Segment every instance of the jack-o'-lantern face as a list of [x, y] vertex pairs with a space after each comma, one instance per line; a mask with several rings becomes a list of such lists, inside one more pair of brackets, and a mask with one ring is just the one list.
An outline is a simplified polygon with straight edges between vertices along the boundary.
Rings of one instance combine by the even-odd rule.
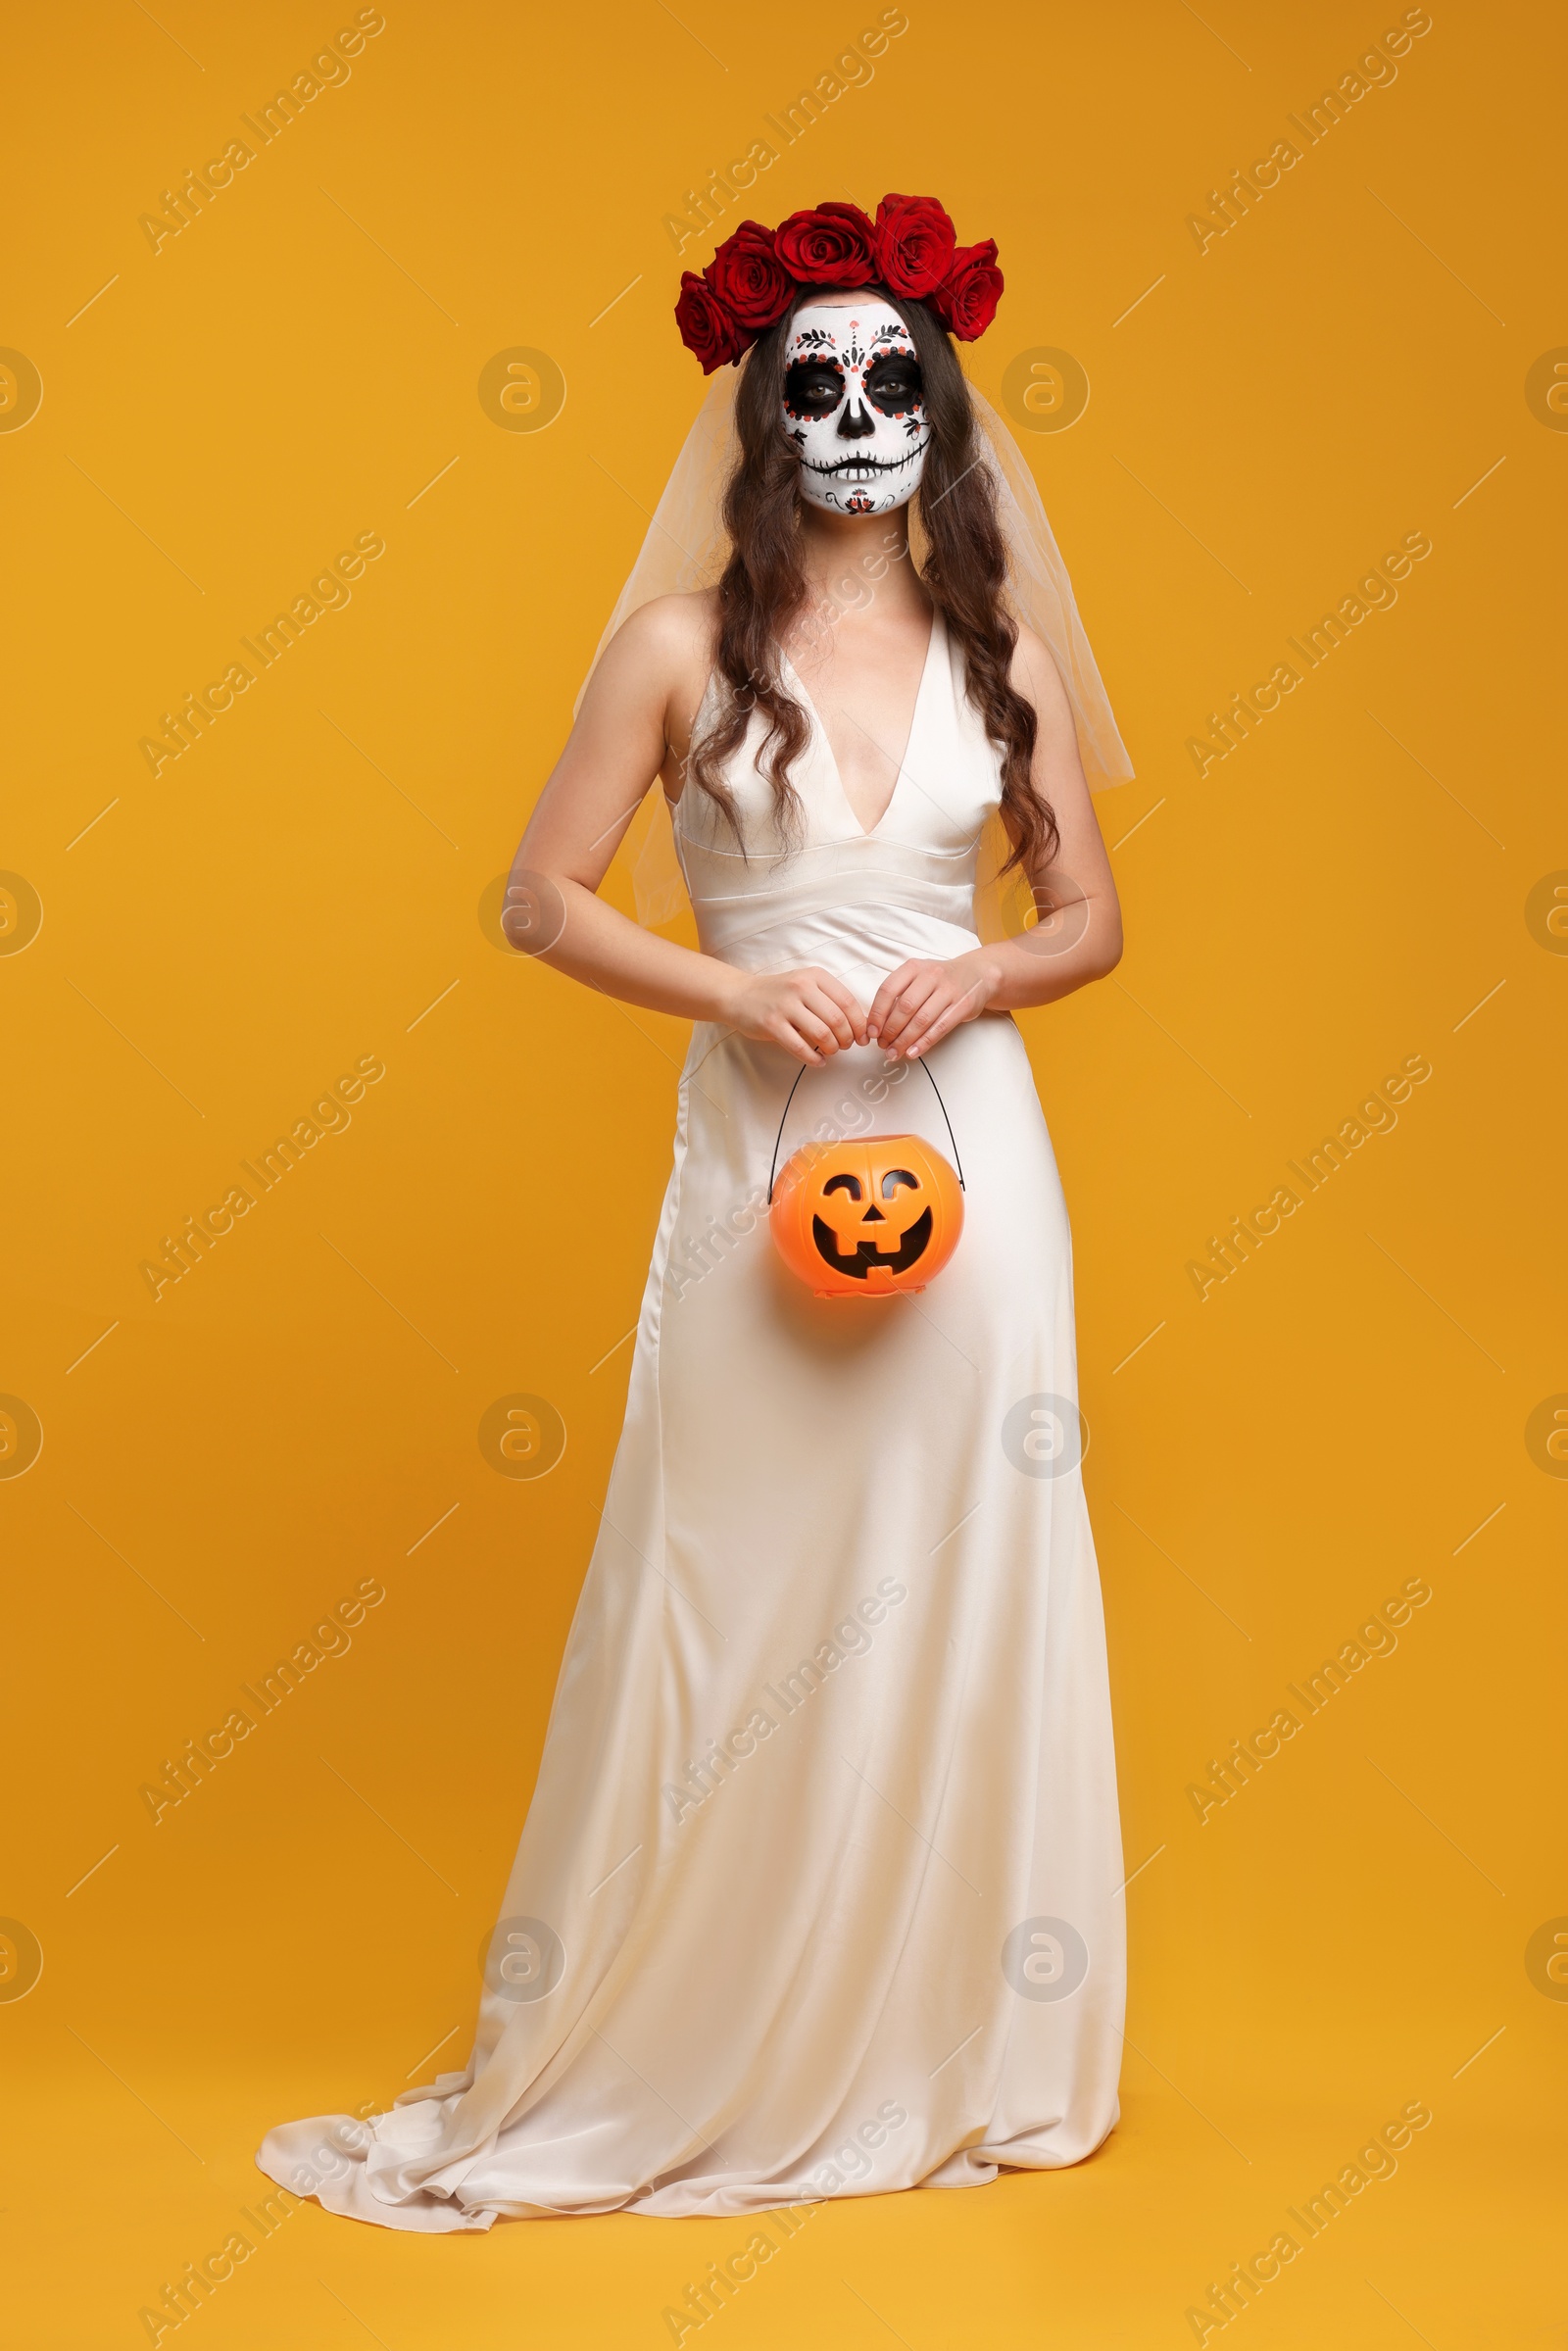
[[829, 1146], [806, 1145], [786, 1165], [775, 1187], [770, 1228], [785, 1262], [821, 1297], [881, 1297], [923, 1289], [950, 1259], [962, 1226], [962, 1195], [954, 1170], [940, 1152], [917, 1137], [902, 1134]]
[[840, 1169], [825, 1181], [812, 1220], [812, 1239], [817, 1252], [832, 1269], [863, 1282], [874, 1269], [900, 1274], [919, 1262], [932, 1239], [933, 1217], [919, 1174], [903, 1166], [888, 1168], [868, 1187], [862, 1174]]

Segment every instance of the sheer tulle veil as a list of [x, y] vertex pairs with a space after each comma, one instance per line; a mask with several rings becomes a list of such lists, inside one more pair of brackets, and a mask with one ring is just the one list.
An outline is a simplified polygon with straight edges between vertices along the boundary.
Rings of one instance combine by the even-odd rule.
[[[1048, 643], [1071, 700], [1084, 773], [1094, 790], [1128, 781], [1133, 771], [1082, 623], [1069, 577], [1028, 464], [1007, 426], [972, 383], [971, 397], [997, 491], [999, 514], [1008, 552], [1008, 598], [1015, 616]], [[722, 493], [737, 454], [734, 415], [739, 369], [726, 366], [715, 372], [656, 509], [641, 549], [601, 636], [587, 677], [622, 622], [642, 605], [662, 594], [693, 591], [716, 584], [730, 551], [721, 516]], [[647, 926], [665, 922], [682, 909], [686, 893], [662, 794], [653, 792], [632, 830], [637, 915]], [[982, 858], [982, 873], [992, 888], [1007, 848], [998, 824], [995, 851]], [[922, 537], [917, 505], [911, 519], [911, 544], [918, 563]]]

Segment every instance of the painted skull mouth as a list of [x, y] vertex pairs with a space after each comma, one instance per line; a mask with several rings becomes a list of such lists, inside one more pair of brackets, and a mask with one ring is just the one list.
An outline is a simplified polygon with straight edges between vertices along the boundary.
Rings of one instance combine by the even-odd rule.
[[867, 1280], [873, 1268], [890, 1273], [903, 1272], [920, 1260], [930, 1242], [934, 1223], [929, 1206], [906, 1231], [896, 1251], [880, 1251], [874, 1241], [860, 1241], [849, 1254], [840, 1253], [832, 1228], [821, 1217], [812, 1217], [812, 1238], [818, 1253], [825, 1263], [841, 1274], [858, 1280]]
[[816, 464], [803, 461], [804, 469], [820, 478], [849, 482], [870, 482], [881, 476], [903, 470], [923, 451], [923, 443], [898, 459], [881, 461], [864, 456], [851, 456], [830, 464]]

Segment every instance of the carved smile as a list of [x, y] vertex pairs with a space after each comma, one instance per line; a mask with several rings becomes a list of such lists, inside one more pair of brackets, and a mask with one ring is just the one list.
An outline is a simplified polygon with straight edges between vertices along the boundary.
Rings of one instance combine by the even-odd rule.
[[815, 1248], [825, 1263], [844, 1276], [865, 1281], [874, 1267], [892, 1273], [905, 1271], [919, 1260], [930, 1243], [933, 1226], [932, 1212], [929, 1207], [906, 1230], [897, 1251], [880, 1251], [873, 1241], [860, 1241], [850, 1254], [840, 1254], [832, 1228], [820, 1217], [812, 1216], [812, 1235]]

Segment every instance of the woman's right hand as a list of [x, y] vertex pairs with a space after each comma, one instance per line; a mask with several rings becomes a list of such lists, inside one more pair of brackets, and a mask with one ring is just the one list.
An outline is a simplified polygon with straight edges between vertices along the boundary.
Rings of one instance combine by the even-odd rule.
[[822, 1065], [835, 1052], [867, 1042], [866, 1014], [850, 989], [829, 973], [815, 966], [781, 973], [738, 975], [733, 995], [725, 1008], [725, 1021], [747, 1038], [778, 1044], [808, 1066]]

